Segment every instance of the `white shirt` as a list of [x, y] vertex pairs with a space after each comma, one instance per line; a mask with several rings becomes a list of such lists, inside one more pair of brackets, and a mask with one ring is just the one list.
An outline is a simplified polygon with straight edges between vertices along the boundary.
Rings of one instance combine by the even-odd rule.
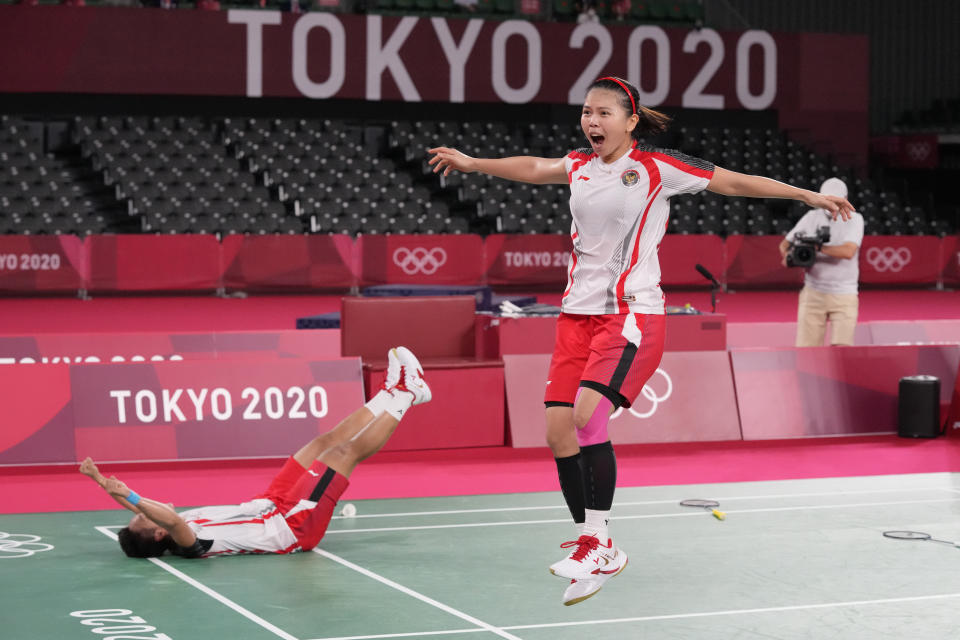
[[628, 313], [664, 314], [664, 298], [660, 285], [659, 245], [665, 233], [669, 215], [669, 197], [685, 193], [696, 193], [706, 188], [715, 170], [712, 163], [671, 150], [635, 144], [633, 148], [613, 163], [607, 164], [589, 149], [575, 150], [566, 156], [565, 165], [570, 186], [571, 233], [574, 245], [568, 273], [568, 283], [560, 304], [564, 313], [590, 315]]
[[853, 258], [847, 259], [828, 256], [819, 252], [812, 267], [808, 268], [805, 275], [805, 285], [822, 293], [835, 294], [857, 294], [859, 275], [859, 248], [862, 244], [864, 232], [864, 222], [861, 214], [854, 212], [850, 220], [846, 222], [840, 218], [834, 222], [831, 215], [823, 209], [815, 209], [807, 212], [786, 236], [786, 241], [791, 242], [798, 233], [808, 236], [814, 236], [819, 227], [826, 226], [830, 229], [830, 240], [824, 246], [839, 246], [849, 242], [856, 244], [858, 248]]
[[[258, 553], [288, 553], [299, 549], [299, 543], [287, 523], [285, 517], [269, 499], [257, 499], [237, 505], [213, 506], [197, 508], [179, 513], [199, 540], [212, 540], [212, 544], [203, 555], [209, 556]], [[300, 510], [298, 506], [288, 515]]]

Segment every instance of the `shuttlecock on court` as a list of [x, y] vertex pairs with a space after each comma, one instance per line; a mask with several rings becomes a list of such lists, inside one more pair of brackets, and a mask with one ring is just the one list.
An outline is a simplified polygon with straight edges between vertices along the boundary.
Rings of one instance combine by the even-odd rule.
[[356, 516], [357, 512], [356, 506], [351, 503], [345, 503], [341, 509], [341, 516], [348, 518]]

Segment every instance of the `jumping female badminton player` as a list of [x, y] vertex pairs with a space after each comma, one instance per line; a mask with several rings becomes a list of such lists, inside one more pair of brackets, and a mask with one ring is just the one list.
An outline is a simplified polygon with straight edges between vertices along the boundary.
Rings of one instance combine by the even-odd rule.
[[660, 287], [658, 248], [667, 228], [670, 197], [707, 190], [724, 195], [797, 199], [847, 220], [853, 208], [845, 198], [822, 195], [763, 177], [740, 174], [673, 150], [655, 148], [641, 143], [642, 136], [664, 131], [670, 118], [639, 104], [638, 89], [621, 78], [603, 77], [590, 85], [579, 122], [590, 146], [556, 159], [524, 156], [494, 159], [472, 158], [449, 146], [430, 149], [435, 172], [480, 172], [505, 179], [538, 184], [569, 183], [573, 249], [545, 394], [547, 441], [556, 460], [560, 486], [577, 530], [577, 539], [560, 545], [572, 552], [549, 568], [552, 573], [572, 580], [564, 595], [564, 604], [575, 604], [595, 594], [607, 579], [623, 570], [628, 556], [613, 543], [606, 527], [616, 485], [616, 457], [606, 430], [609, 417], [617, 407], [629, 407], [660, 363], [665, 335], [664, 297]]

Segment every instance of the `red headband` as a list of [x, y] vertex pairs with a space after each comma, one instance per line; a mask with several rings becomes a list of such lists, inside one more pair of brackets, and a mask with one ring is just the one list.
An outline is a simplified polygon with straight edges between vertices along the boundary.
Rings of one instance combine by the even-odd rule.
[[635, 114], [637, 113], [636, 104], [633, 97], [631, 92], [623, 82], [613, 77], [605, 77], [598, 79], [598, 81], [605, 80], [609, 80], [616, 83], [618, 85], [624, 90], [630, 99], [633, 110], [631, 115]]

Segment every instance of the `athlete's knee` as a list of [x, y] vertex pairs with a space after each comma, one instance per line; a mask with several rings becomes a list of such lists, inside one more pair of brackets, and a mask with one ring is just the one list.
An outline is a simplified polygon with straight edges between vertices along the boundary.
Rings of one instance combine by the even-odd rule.
[[546, 436], [546, 442], [549, 448], [555, 452], [564, 450], [571, 447], [577, 448], [574, 429], [571, 424], [567, 429], [547, 429]]
[[357, 460], [358, 456], [357, 448], [352, 440], [335, 445], [323, 452], [322, 458], [323, 462], [329, 466], [337, 466], [331, 463], [352, 464]]
[[574, 425], [578, 431], [586, 427], [592, 419], [595, 412], [599, 407], [592, 409], [588, 409], [581, 405], [574, 408], [573, 419]]
[[335, 443], [334, 438], [330, 432], [327, 432], [314, 437], [308, 446], [316, 449], [322, 451], [332, 447]]
[[601, 443], [609, 440], [608, 431], [608, 424], [614, 404], [604, 395], [592, 410], [582, 407], [575, 408], [574, 415], [574, 423], [576, 427], [577, 440], [580, 447]]
[[575, 454], [578, 448], [572, 416], [572, 407], [561, 407], [554, 409], [548, 408], [546, 419], [546, 443], [556, 455], [563, 456]]

